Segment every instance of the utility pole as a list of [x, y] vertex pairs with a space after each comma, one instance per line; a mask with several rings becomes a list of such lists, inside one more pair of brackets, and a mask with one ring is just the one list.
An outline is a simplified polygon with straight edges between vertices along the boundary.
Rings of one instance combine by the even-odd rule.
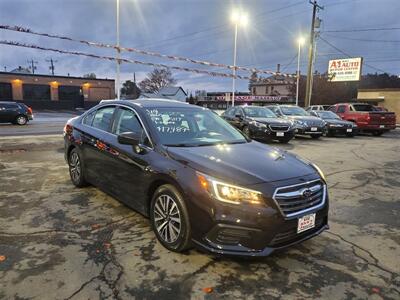
[[30, 66], [29, 67], [30, 70], [31, 68], [32, 74], [35, 74], [35, 70], [38, 68], [34, 65], [37, 64], [38, 64], [38, 62], [33, 60], [32, 58], [31, 60], [29, 60], [27, 61]]
[[51, 57], [50, 60], [46, 60], [46, 61], [51, 63], [50, 64], [49, 71], [50, 69], [53, 76], [54, 76], [54, 70], [55, 68], [54, 63], [58, 62], [56, 61], [58, 60], [53, 60]]
[[312, 72], [312, 68], [314, 56], [314, 38], [315, 24], [317, 9], [323, 9], [323, 7], [319, 5], [318, 4], [316, 0], [312, 1], [310, 0], [309, 3], [313, 5], [313, 13], [312, 18], [311, 29], [309, 45], [308, 61], [307, 80], [306, 88], [305, 103], [305, 107], [309, 106], [310, 105], [311, 93], [312, 86], [311, 85], [312, 76], [313, 76]]

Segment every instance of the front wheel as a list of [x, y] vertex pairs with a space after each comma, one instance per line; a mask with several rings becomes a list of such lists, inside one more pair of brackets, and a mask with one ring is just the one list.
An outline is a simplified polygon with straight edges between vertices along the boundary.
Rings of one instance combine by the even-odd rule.
[[20, 115], [16, 117], [15, 122], [16, 124], [21, 125], [25, 125], [28, 121], [27, 117], [23, 115]]
[[188, 213], [185, 204], [184, 200], [180, 192], [172, 185], [167, 184], [159, 187], [153, 195], [150, 208], [150, 217], [153, 230], [160, 243], [166, 248], [171, 251], [178, 252], [182, 252], [191, 247], [191, 230]]
[[73, 184], [77, 187], [83, 187], [87, 185], [87, 183], [84, 177], [84, 173], [82, 163], [81, 157], [76, 149], [72, 149], [70, 153], [68, 159], [69, 171], [71, 180]]

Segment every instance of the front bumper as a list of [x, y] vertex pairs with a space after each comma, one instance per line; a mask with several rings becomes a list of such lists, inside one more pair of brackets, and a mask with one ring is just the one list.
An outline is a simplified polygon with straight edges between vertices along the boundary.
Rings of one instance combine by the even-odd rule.
[[396, 125], [394, 124], [359, 124], [358, 127], [360, 131], [386, 131], [396, 129]]
[[273, 131], [267, 128], [263, 128], [253, 127], [251, 129], [251, 133], [253, 138], [259, 140], [267, 140], [265, 141], [272, 140], [284, 140], [293, 138], [295, 133], [293, 129], [292, 129], [285, 131]]
[[301, 135], [323, 135], [323, 134], [325, 131], [325, 127], [317, 126], [312, 126], [302, 127], [298, 126], [297, 128], [296, 126], [296, 134]]
[[[199, 205], [207, 207], [190, 208], [190, 215], [192, 231], [192, 242], [201, 249], [216, 254], [242, 256], [268, 256], [273, 252], [302, 242], [319, 234], [328, 228], [328, 216], [329, 202], [327, 193], [323, 206], [313, 207], [308, 211], [290, 217], [283, 214], [278, 204], [272, 199], [266, 199], [266, 206], [237, 205], [204, 198], [197, 198]], [[297, 233], [298, 219], [306, 215], [316, 213], [315, 226], [303, 232]], [[261, 184], [254, 187], [265, 195], [272, 195], [276, 187], [282, 186], [282, 182], [273, 184]], [[285, 180], [285, 185], [298, 184], [302, 179]], [[303, 180], [315, 180], [310, 176], [305, 176]]]
[[[343, 135], [352, 134], [354, 135], [358, 133], [358, 128], [354, 128], [338, 127], [327, 127], [327, 132], [334, 135]], [[348, 129], [351, 129], [351, 131], [348, 131]]]

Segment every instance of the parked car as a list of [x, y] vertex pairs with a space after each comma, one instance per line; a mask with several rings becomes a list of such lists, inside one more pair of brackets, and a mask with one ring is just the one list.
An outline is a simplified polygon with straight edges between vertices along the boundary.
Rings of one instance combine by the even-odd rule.
[[379, 136], [388, 131], [396, 128], [396, 116], [394, 112], [378, 111], [375, 109], [373, 105], [362, 103], [340, 103], [332, 106], [330, 110], [334, 112], [342, 118], [342, 119], [356, 123], [358, 127], [359, 131], [365, 132], [369, 132], [376, 136]]
[[324, 111], [329, 109], [331, 105], [312, 105], [308, 107], [304, 110], [309, 111]]
[[327, 185], [323, 174], [317, 166], [292, 154], [249, 139], [223, 119], [208, 109], [176, 101], [154, 99], [111, 101], [99, 104], [82, 115], [68, 121], [64, 129], [65, 155], [72, 183], [80, 188], [89, 183], [95, 185], [149, 218], [158, 241], [169, 250], [181, 252], [193, 245], [214, 253], [247, 256], [266, 256], [275, 250], [290, 246], [315, 236], [328, 228], [328, 198]]
[[272, 111], [267, 108], [258, 106], [237, 106], [227, 109], [221, 116], [232, 125], [241, 130], [249, 137], [254, 139], [267, 141], [276, 140], [283, 143], [288, 143], [294, 136], [294, 127], [292, 126], [292, 122], [278, 118]]
[[349, 137], [354, 137], [357, 133], [358, 128], [356, 124], [352, 122], [343, 120], [337, 115], [331, 111], [311, 111], [310, 113], [322, 119], [326, 122], [326, 127], [325, 131], [327, 136], [345, 135]]
[[28, 121], [33, 120], [33, 112], [31, 108], [22, 103], [18, 103], [9, 101], [0, 101], [0, 123], [11, 123], [20, 125], [24, 125], [28, 123]]
[[308, 135], [315, 139], [320, 138], [324, 133], [326, 123], [320, 118], [311, 115], [306, 111], [302, 108], [297, 106], [291, 105], [273, 105], [271, 106], [266, 106], [269, 108], [279, 117], [293, 121], [295, 129], [295, 133], [299, 135]]

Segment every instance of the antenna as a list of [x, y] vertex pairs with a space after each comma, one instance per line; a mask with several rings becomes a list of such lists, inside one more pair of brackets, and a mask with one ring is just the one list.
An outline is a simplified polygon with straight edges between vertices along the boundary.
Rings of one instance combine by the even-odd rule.
[[33, 60], [32, 58], [31, 60], [29, 60], [27, 61], [29, 65], [29, 67], [28, 67], [32, 72], [32, 74], [35, 74], [35, 70], [38, 68], [34, 65], [37, 64], [38, 64], [38, 62]]

